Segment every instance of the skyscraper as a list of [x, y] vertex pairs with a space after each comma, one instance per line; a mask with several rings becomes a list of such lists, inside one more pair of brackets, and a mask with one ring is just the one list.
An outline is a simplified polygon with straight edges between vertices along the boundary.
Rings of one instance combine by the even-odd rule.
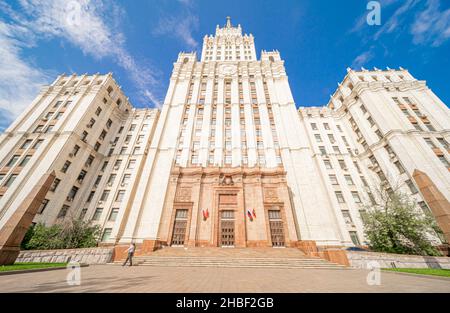
[[435, 210], [435, 200], [421, 183], [421, 177], [427, 176], [448, 201], [450, 197], [450, 128], [450, 111], [423, 81], [418, 81], [406, 70], [349, 70], [326, 107], [297, 109], [292, 95], [283, 61], [278, 51], [262, 51], [258, 60], [253, 36], [245, 34], [227, 18], [226, 24], [216, 28], [215, 35], [204, 36], [200, 62], [195, 53], [180, 53], [175, 63], [162, 109], [134, 109], [111, 75], [59, 76], [51, 86], [45, 87], [32, 104], [0, 137], [0, 228], [14, 212], [42, 175], [52, 170], [56, 170], [56, 178], [34, 221], [53, 225], [72, 217], [90, 220], [102, 227], [101, 245], [123, 245], [134, 241], [142, 251], [150, 251], [162, 245], [208, 247], [295, 247], [304, 242], [314, 242], [319, 246], [351, 246], [365, 244], [362, 220], [365, 203], [378, 202], [376, 189], [381, 183], [387, 190], [399, 189], [411, 195], [422, 209], [433, 213], [447, 234], [450, 209]]

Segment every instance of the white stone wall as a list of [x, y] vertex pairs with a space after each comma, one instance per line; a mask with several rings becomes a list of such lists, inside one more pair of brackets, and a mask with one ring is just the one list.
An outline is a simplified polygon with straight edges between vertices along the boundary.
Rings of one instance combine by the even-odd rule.
[[21, 251], [15, 262], [21, 262], [28, 263], [32, 262], [39, 263], [43, 262], [48, 263], [59, 263], [76, 262], [84, 264], [105, 264], [112, 261], [114, 248], [86, 248], [84, 249], [72, 249], [50, 250], [29, 250]]
[[367, 269], [370, 263], [373, 267], [373, 262], [377, 262], [380, 268], [435, 268], [450, 269], [450, 258], [446, 257], [434, 257], [424, 256], [406, 255], [370, 252], [365, 252], [347, 251], [347, 257], [351, 267], [358, 268]]

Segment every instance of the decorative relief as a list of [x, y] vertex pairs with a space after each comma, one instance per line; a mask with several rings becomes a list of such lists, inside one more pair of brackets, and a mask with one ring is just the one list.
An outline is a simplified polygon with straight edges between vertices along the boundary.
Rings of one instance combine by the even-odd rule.
[[230, 76], [236, 73], [237, 71], [237, 67], [235, 65], [231, 64], [223, 64], [225, 65], [221, 65], [219, 69], [219, 73], [226, 76]]
[[226, 205], [237, 205], [237, 194], [220, 194], [219, 197], [219, 206]]
[[177, 191], [175, 199], [176, 202], [191, 202], [191, 197], [192, 189], [190, 188], [179, 188]]
[[268, 202], [271, 203], [275, 202], [279, 202], [277, 190], [276, 188], [265, 188], [264, 191], [264, 202]]
[[235, 185], [234, 184], [234, 182], [232, 176], [224, 176], [220, 178], [220, 185], [231, 186]]

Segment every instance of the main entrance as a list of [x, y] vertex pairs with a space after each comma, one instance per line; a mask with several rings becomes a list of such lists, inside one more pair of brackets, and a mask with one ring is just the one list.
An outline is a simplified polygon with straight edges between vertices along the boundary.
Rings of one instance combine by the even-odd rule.
[[174, 224], [173, 229], [173, 233], [171, 243], [172, 246], [182, 246], [185, 244], [185, 240], [187, 224], [187, 220], [188, 210], [186, 209], [177, 209], [176, 212]]
[[281, 212], [278, 210], [269, 210], [268, 212], [270, 229], [271, 235], [272, 246], [275, 247], [284, 247], [285, 245], [285, 239], [284, 235], [283, 222], [281, 216]]
[[235, 224], [234, 211], [230, 210], [224, 210], [220, 212], [220, 246], [223, 247], [234, 247], [235, 241]]

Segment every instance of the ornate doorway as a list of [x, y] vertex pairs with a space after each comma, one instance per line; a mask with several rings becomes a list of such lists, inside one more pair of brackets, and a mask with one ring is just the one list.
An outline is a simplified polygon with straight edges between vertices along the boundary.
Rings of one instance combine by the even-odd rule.
[[284, 247], [285, 245], [285, 241], [283, 225], [283, 221], [281, 215], [281, 211], [279, 210], [269, 210], [268, 213], [269, 219], [269, 223], [271, 235], [272, 246], [275, 247]]
[[235, 241], [235, 222], [234, 211], [230, 210], [224, 210], [220, 212], [220, 246], [223, 247], [234, 247]]
[[175, 219], [173, 227], [173, 233], [171, 242], [171, 246], [184, 246], [185, 242], [187, 224], [188, 218], [187, 220], [188, 210], [186, 209], [177, 209], [176, 212]]

